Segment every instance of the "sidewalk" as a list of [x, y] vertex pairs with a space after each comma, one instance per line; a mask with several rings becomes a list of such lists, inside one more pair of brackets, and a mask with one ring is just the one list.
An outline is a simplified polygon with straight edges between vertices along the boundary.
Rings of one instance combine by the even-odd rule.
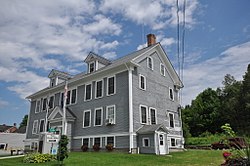
[[14, 155], [12, 156], [8, 156], [0, 157], [0, 161], [2, 159], [15, 158], [19, 157], [23, 157], [25, 155]]

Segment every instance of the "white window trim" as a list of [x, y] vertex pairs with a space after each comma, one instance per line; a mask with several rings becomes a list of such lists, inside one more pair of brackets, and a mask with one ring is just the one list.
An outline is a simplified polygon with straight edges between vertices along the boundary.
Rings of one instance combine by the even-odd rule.
[[[71, 91], [70, 101], [70, 105], [78, 104], [77, 103], [77, 87], [76, 87], [74, 88], [73, 88], [69, 91]], [[72, 103], [72, 97], [73, 95], [72, 94], [73, 90], [76, 90], [76, 94], [75, 103]]]
[[[38, 122], [38, 120], [35, 120], [33, 121], [32, 134], [37, 134], [39, 125]], [[36, 132], [34, 132], [35, 126], [34, 124], [37, 123]]]
[[[83, 113], [83, 126], [81, 127], [86, 128], [91, 127], [91, 110], [84, 110]], [[84, 126], [85, 116], [85, 112], [90, 112], [90, 115], [89, 126]]]
[[89, 137], [87, 138], [82, 138], [82, 146], [83, 144], [83, 139], [88, 139], [88, 148], [90, 148], [90, 138]]
[[38, 127], [40, 133], [41, 121], [44, 121], [43, 132], [45, 132], [45, 127], [46, 123], [45, 125], [45, 119], [40, 119], [39, 125], [39, 129]]
[[[102, 126], [103, 124], [103, 108], [101, 107], [97, 108], [95, 108], [94, 114], [94, 126]], [[96, 110], [100, 110], [101, 108], [101, 124], [100, 125], [96, 125], [95, 122], [96, 124]]]
[[[169, 99], [172, 101], [174, 101], [174, 93], [173, 88], [169, 87]], [[173, 99], [171, 99], [170, 92], [171, 91], [172, 91]]]
[[[47, 100], [49, 101], [47, 101], [48, 103], [48, 107], [49, 109], [53, 109], [55, 106], [55, 95], [51, 95], [50, 95]], [[49, 107], [50, 98], [52, 97], [53, 96], [53, 99], [52, 108]]]
[[[41, 106], [41, 111], [39, 112], [46, 112], [46, 108], [48, 103], [48, 99], [49, 98], [45, 97], [43, 98], [42, 99], [42, 105], [41, 103], [42, 108]], [[45, 110], [43, 110], [43, 104], [45, 99], [46, 99], [46, 103]]]
[[[171, 128], [175, 128], [175, 118], [174, 113], [169, 112], [168, 114], [169, 118], [169, 127]], [[173, 116], [173, 127], [170, 126], [170, 114], [174, 115]]]
[[100, 138], [100, 147], [102, 147], [102, 137], [93, 137], [92, 145], [94, 146], [95, 142], [95, 138]]
[[[152, 70], [154, 70], [154, 66], [153, 59], [152, 57], [147, 57], [147, 67]], [[151, 59], [152, 67], [151, 69], [149, 66], [149, 59]]]
[[149, 111], [150, 123], [152, 125], [151, 113], [151, 109], [154, 109], [155, 111], [155, 123], [158, 124], [157, 121], [157, 109], [152, 107], [149, 107]]
[[[113, 76], [107, 77], [107, 94], [105, 95], [110, 96], [117, 94], [116, 93], [116, 76], [115, 75]], [[108, 82], [109, 78], [111, 78], [114, 77], [114, 93], [112, 94], [108, 94], [108, 90], [109, 84], [108, 86], [109, 80]]]
[[[139, 88], [142, 90], [146, 90], [146, 77], [144, 75], [140, 74], [139, 75]], [[143, 89], [141, 86], [141, 77], [145, 78], [144, 79], [145, 88]]]
[[[142, 137], [142, 146], [145, 147], [150, 147], [150, 139], [148, 137], [144, 137], [143, 139]], [[148, 140], [148, 146], [145, 146], [145, 144], [144, 140]]]
[[[102, 78], [101, 80], [99, 80], [95, 81], [95, 99], [98, 99], [103, 97], [104, 87], [104, 82]], [[102, 81], [102, 95], [99, 97], [97, 97], [97, 82], [99, 82]]]
[[[170, 138], [170, 147], [176, 147], [176, 140], [175, 138]], [[172, 146], [172, 139], [174, 139], [175, 140], [174, 143], [175, 141], [175, 146]]]
[[[140, 112], [140, 123], [143, 124], [148, 124], [148, 107], [144, 105], [141, 105], [139, 106], [140, 110], [139, 108]], [[146, 108], [146, 123], [143, 123], [142, 120], [142, 112], [141, 108], [144, 107]]]
[[116, 124], [116, 106], [114, 105], [108, 105], [110, 106], [106, 106], [106, 119], [108, 119], [108, 108], [113, 107], [114, 107], [114, 124]]
[[96, 71], [96, 66], [95, 62], [92, 62], [88, 64], [88, 73], [91, 73], [90, 70], [90, 65], [93, 64], [94, 64], [94, 71], [92, 71], [92, 72]]
[[[35, 112], [35, 113], [39, 113], [41, 110], [41, 99], [40, 99], [36, 101]], [[39, 109], [37, 112], [37, 104], [39, 100], [40, 102], [39, 106], [40, 104]]]
[[[85, 83], [85, 88], [84, 97], [84, 101], [88, 101], [92, 100], [92, 85], [93, 87], [92, 83], [87, 83], [86, 85]], [[90, 99], [86, 99], [86, 90], [88, 85], [91, 85], [91, 94], [90, 92], [91, 96], [90, 94]]]
[[106, 136], [105, 139], [105, 145], [107, 145], [107, 137], [114, 137], [114, 142], [113, 147], [116, 147], [116, 137], [114, 136]]
[[[162, 63], [160, 63], [160, 72], [162, 76], [166, 76], [166, 72], [165, 65]], [[161, 71], [162, 67], [164, 68], [163, 72], [164, 71], [162, 74], [162, 69]]]

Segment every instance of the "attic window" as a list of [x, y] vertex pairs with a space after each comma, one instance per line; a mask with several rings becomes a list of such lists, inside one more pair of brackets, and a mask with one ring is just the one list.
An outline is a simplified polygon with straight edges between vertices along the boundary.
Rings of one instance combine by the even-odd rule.
[[53, 78], [51, 80], [51, 87], [52, 87], [56, 85], [56, 80], [57, 79]]
[[89, 63], [89, 73], [96, 71], [95, 70], [95, 63], [93, 62], [91, 63]]

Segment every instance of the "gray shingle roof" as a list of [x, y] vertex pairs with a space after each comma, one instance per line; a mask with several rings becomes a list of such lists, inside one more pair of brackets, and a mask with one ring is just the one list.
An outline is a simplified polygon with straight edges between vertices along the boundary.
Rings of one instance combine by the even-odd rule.
[[142, 134], [153, 133], [158, 130], [161, 129], [167, 133], [168, 133], [168, 131], [164, 125], [160, 124], [157, 124], [153, 125], [145, 125], [138, 130], [137, 132], [138, 134]]

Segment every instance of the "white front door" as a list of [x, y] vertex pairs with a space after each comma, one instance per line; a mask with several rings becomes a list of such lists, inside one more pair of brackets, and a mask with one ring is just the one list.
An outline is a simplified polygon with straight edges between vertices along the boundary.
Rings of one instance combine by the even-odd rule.
[[165, 134], [158, 134], [159, 146], [159, 154], [161, 155], [165, 155], [166, 153], [166, 141]]

